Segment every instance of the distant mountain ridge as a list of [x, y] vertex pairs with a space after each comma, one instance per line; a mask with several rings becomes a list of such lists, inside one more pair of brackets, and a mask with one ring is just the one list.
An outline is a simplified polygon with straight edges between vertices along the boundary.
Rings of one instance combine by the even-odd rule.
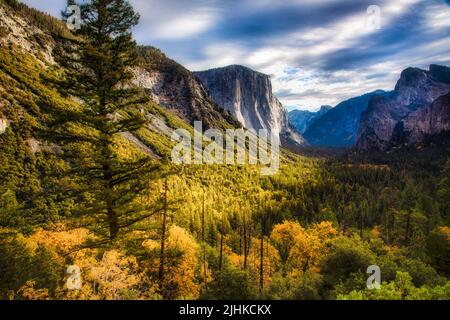
[[284, 145], [296, 144], [301, 145], [305, 144], [304, 138], [289, 124], [288, 115], [280, 102], [273, 94], [271, 81], [269, 76], [246, 67], [238, 65], [234, 65], [225, 67], [207, 70], [194, 73], [208, 91], [211, 97], [219, 106], [228, 111], [247, 129], [265, 129], [274, 134], [279, 136]]
[[[397, 146], [421, 143], [425, 137], [438, 134], [449, 130], [449, 117], [450, 68], [433, 64], [426, 70], [411, 68], [404, 70], [393, 92], [377, 91], [344, 101], [331, 109], [324, 107], [317, 113], [294, 111], [288, 114], [273, 93], [270, 76], [238, 65], [198, 72], [192, 72], [169, 58], [158, 49], [151, 47], [140, 47], [141, 63], [135, 67], [135, 83], [146, 91], [154, 102], [179, 117], [188, 125], [200, 119], [206, 128], [231, 128], [243, 126], [250, 129], [267, 129], [279, 135], [282, 142], [286, 145], [329, 147], [352, 147], [356, 145], [359, 150], [385, 150]], [[0, 52], [5, 67], [10, 64], [12, 71], [22, 72], [16, 65], [22, 65], [31, 70], [31, 66], [25, 66], [25, 62], [42, 64], [45, 69], [58, 68], [51, 50], [61, 41], [66, 41], [73, 37], [62, 22], [21, 5], [15, 11], [2, 3], [0, 10], [2, 19], [0, 27]], [[5, 73], [0, 85], [6, 98], [0, 100], [0, 134], [29, 112], [24, 108], [16, 108], [26, 102], [17, 103], [5, 93], [12, 90], [9, 81], [20, 83], [19, 77], [15, 78]], [[149, 126], [160, 134], [168, 137], [168, 130], [161, 130], [160, 117], [148, 114]], [[13, 88], [34, 95], [29, 88], [25, 90], [18, 84]], [[40, 17], [35, 21], [28, 17]]]
[[302, 134], [304, 134], [314, 121], [315, 121], [329, 111], [333, 107], [329, 106], [322, 106], [318, 111], [314, 112], [309, 111], [305, 110], [294, 110], [288, 113], [290, 123], [295, 129]]
[[394, 91], [389, 96], [375, 96], [370, 100], [368, 109], [363, 114], [361, 118], [361, 125], [358, 134], [357, 148], [362, 151], [373, 150], [385, 150], [403, 144], [415, 144], [423, 141], [426, 136], [440, 133], [448, 130], [449, 124], [449, 105], [448, 94], [450, 90], [450, 68], [443, 66], [431, 65], [428, 71], [417, 68], [409, 68], [403, 71]]
[[356, 143], [357, 135], [360, 123], [361, 114], [367, 109], [370, 99], [376, 95], [382, 96], [390, 94], [382, 90], [378, 90], [373, 92], [341, 102], [336, 106], [314, 121], [305, 132], [304, 137], [312, 146], [327, 147], [353, 147]]

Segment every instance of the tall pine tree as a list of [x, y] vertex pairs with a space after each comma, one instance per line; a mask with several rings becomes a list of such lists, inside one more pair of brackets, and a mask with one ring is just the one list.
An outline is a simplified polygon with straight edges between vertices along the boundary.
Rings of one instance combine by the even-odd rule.
[[149, 182], [158, 167], [149, 156], [143, 155], [131, 157], [120, 153], [118, 143], [123, 138], [122, 133], [132, 133], [144, 125], [145, 119], [142, 107], [148, 100], [138, 88], [134, 87], [131, 82], [133, 76], [132, 69], [137, 63], [137, 47], [130, 30], [138, 23], [139, 17], [128, 2], [124, 0], [90, 0], [80, 5], [82, 22], [80, 29], [76, 31], [77, 40], [66, 44], [56, 50], [56, 56], [65, 69], [64, 81], [60, 85], [68, 97], [74, 97], [81, 102], [78, 108], [71, 110], [64, 110], [56, 108], [46, 134], [46, 139], [55, 141], [62, 146], [71, 165], [70, 173], [76, 182], [67, 187], [76, 198], [78, 206], [75, 215], [81, 217], [84, 225], [92, 226], [94, 231], [107, 240], [115, 240], [121, 232], [153, 215], [156, 210], [143, 200], [148, 189]]

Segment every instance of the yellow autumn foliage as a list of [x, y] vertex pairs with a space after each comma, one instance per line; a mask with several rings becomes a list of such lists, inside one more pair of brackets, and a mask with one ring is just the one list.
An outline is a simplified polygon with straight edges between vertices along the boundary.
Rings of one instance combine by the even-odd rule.
[[28, 300], [50, 300], [50, 296], [48, 290], [49, 289], [35, 289], [35, 285], [36, 285], [35, 281], [29, 280], [31, 281], [28, 281], [18, 290], [17, 295], [21, 297], [21, 299]]
[[[263, 264], [264, 278], [264, 286], [266, 286], [270, 283], [273, 276], [279, 268], [281, 260], [278, 250], [271, 244], [268, 238], [265, 238], [263, 246], [264, 258]], [[252, 238], [251, 241], [247, 259], [247, 268], [250, 274], [254, 275], [256, 280], [260, 274], [261, 250], [261, 241], [257, 238]], [[240, 255], [236, 253], [228, 246], [224, 244], [224, 253], [231, 265], [238, 269], [244, 269], [244, 254]]]
[[126, 256], [121, 252], [117, 250], [112, 250], [104, 253], [102, 259], [96, 264], [91, 267], [85, 274], [84, 279], [96, 285], [96, 294], [103, 298], [110, 300], [115, 300], [127, 298], [130, 293], [129, 291], [139, 284], [142, 276], [139, 274], [138, 265], [135, 257], [130, 257]]
[[195, 274], [198, 264], [198, 254], [199, 246], [193, 237], [184, 229], [173, 225], [169, 230], [168, 236], [167, 247], [168, 250], [172, 250], [181, 253], [181, 256], [177, 264], [173, 266], [168, 266], [166, 273], [167, 272], [170, 282], [178, 286], [178, 297], [184, 299], [193, 299], [198, 298], [200, 290], [200, 286], [195, 280]]
[[275, 226], [271, 234], [271, 239], [278, 249], [280, 253], [281, 258], [286, 261], [292, 248], [295, 244], [295, 239], [296, 235], [304, 232], [304, 230], [298, 222], [284, 221], [283, 223]]
[[300, 273], [308, 271], [319, 272], [319, 265], [322, 258], [327, 254], [330, 241], [337, 234], [337, 230], [333, 227], [331, 222], [322, 222], [314, 225], [308, 229], [304, 229], [298, 222], [286, 221], [274, 227], [270, 238], [279, 250], [286, 263], [286, 271], [292, 273]]
[[[170, 291], [170, 293], [165, 293], [173, 299], [195, 299], [199, 297], [200, 291], [200, 285], [197, 280], [197, 272], [202, 272], [199, 259], [200, 255], [200, 247], [192, 236], [184, 229], [173, 224], [168, 230], [165, 248], [164, 281], [162, 288], [166, 291]], [[143, 247], [153, 253], [153, 259], [148, 264], [149, 271], [157, 274], [159, 266], [160, 250], [161, 246], [159, 241], [149, 239], [143, 242]]]

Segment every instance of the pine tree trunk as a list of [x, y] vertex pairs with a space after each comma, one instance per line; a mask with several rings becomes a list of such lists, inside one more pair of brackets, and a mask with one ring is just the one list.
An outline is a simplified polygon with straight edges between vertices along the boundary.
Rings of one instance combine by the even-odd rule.
[[238, 230], [239, 230], [239, 255], [242, 255], [242, 229], [240, 226]]
[[248, 249], [247, 232], [247, 228], [246, 215], [244, 211], [244, 228], [243, 232], [244, 240], [244, 270], [247, 270], [248, 258]]
[[119, 232], [119, 225], [118, 218], [117, 214], [114, 209], [113, 188], [113, 179], [110, 168], [108, 164], [103, 164], [103, 178], [105, 182], [105, 200], [107, 213], [107, 217], [109, 228], [109, 233], [111, 241], [115, 240]]
[[205, 290], [207, 291], [208, 290], [207, 281], [207, 268], [206, 270], [207, 264], [206, 252], [205, 233], [205, 194], [203, 190], [202, 207], [201, 222], [202, 226], [201, 227], [203, 247], [203, 274]]
[[222, 269], [223, 257], [223, 232], [221, 232], [220, 235], [220, 250], [219, 267], [219, 271], [223, 270]]
[[164, 274], [165, 254], [165, 247], [166, 233], [167, 211], [167, 178], [165, 178], [164, 187], [165, 185], [164, 196], [164, 202], [163, 219], [162, 223], [161, 242], [160, 260], [159, 269], [159, 279], [160, 289], [162, 292], [164, 278]]
[[109, 207], [109, 204], [107, 209], [108, 213], [108, 220], [109, 226], [110, 240], [112, 241], [116, 239], [119, 232], [119, 227], [117, 215], [110, 205]]
[[262, 294], [264, 286], [264, 225], [262, 224], [261, 228], [261, 232], [260, 251], [260, 293]]

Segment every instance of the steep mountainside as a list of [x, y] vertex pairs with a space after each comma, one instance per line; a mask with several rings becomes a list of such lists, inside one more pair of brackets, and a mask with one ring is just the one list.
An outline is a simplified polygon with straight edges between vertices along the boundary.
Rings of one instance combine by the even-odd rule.
[[312, 123], [325, 114], [333, 107], [330, 106], [322, 106], [319, 111], [315, 112], [304, 110], [294, 110], [288, 113], [290, 122], [295, 129], [300, 133], [304, 134], [311, 125]]
[[408, 145], [416, 144], [421, 142], [428, 136], [439, 134], [446, 131], [450, 131], [450, 94], [447, 94], [436, 99], [433, 103], [410, 114], [396, 125], [393, 135], [392, 142], [395, 145], [405, 144]]
[[52, 49], [58, 41], [62, 41], [72, 36], [67, 31], [62, 23], [51, 17], [40, 13], [23, 5], [17, 3], [11, 7], [1, 0], [0, 5], [0, 134], [6, 132], [9, 127], [19, 127], [22, 132], [24, 140], [31, 139], [29, 126], [34, 125], [37, 118], [41, 117], [41, 111], [54, 102], [68, 105], [68, 103], [55, 93], [50, 84], [55, 78], [55, 72], [50, 71], [55, 63], [52, 54]]
[[[59, 42], [68, 40], [73, 38], [63, 23], [51, 17], [29, 8], [22, 4], [12, 4], [13, 7], [0, 0], [0, 77], [0, 134], [4, 137], [11, 134], [16, 135], [26, 149], [34, 156], [39, 156], [40, 151], [54, 150], [56, 148], [47, 148], [46, 143], [38, 139], [37, 130], [46, 118], [48, 113], [55, 106], [62, 108], [76, 108], [78, 101], [62, 96], [55, 86], [61, 71], [60, 66], [56, 63], [52, 53], [53, 49]], [[141, 107], [148, 120], [147, 126], [133, 133], [124, 132], [118, 137], [118, 144], [128, 154], [144, 152], [154, 158], [169, 157], [173, 143], [170, 137], [173, 129], [181, 128], [192, 130], [188, 123], [155, 103], [151, 102]], [[227, 127], [231, 126], [213, 106], [210, 101], [206, 100], [205, 107], [210, 113], [211, 123]]]
[[135, 69], [136, 76], [135, 83], [146, 90], [152, 97], [155, 102], [173, 112], [190, 123], [194, 121], [202, 120], [206, 128], [217, 128], [221, 129], [239, 126], [239, 123], [227, 112], [220, 108], [208, 97], [207, 93], [201, 84], [193, 75], [190, 71], [167, 57], [158, 49], [151, 47], [140, 47], [140, 53], [142, 64]]
[[358, 130], [360, 123], [361, 114], [367, 109], [369, 101], [374, 95], [387, 95], [384, 91], [381, 90], [370, 93], [344, 101], [313, 122], [304, 135], [310, 145], [324, 147], [349, 147], [355, 145]]
[[[60, 42], [72, 40], [74, 37], [62, 22], [22, 4], [0, 0], [0, 135], [9, 127], [23, 138], [24, 142], [35, 150], [46, 144], [40, 141], [35, 132], [46, 113], [54, 105], [71, 107], [77, 105], [76, 101], [61, 96], [55, 86], [60, 69], [53, 56], [53, 50]], [[208, 98], [205, 90], [189, 71], [167, 57], [157, 49], [145, 47], [140, 49], [141, 57], [141, 65], [135, 68], [136, 77], [135, 82], [152, 97], [153, 102], [143, 107], [148, 123], [147, 127], [133, 133], [125, 132], [121, 134], [122, 145], [136, 150], [129, 152], [143, 152], [155, 158], [169, 156], [172, 144], [170, 137], [173, 129], [182, 128], [192, 130], [190, 124], [196, 120], [202, 120], [205, 128], [212, 127], [220, 129], [238, 127], [239, 123], [229, 114], [220, 108]]]
[[207, 89], [211, 97], [218, 105], [227, 110], [247, 129], [266, 129], [274, 134], [279, 135], [282, 142], [286, 145], [293, 143], [300, 145], [305, 143], [304, 139], [290, 126], [287, 114], [282, 105], [273, 94], [271, 81], [269, 76], [242, 66], [234, 65], [226, 67], [208, 70], [194, 73]]
[[385, 150], [400, 143], [414, 144], [421, 141], [427, 135], [438, 133], [446, 130], [447, 124], [443, 123], [449, 118], [445, 113], [449, 110], [446, 106], [449, 100], [444, 97], [437, 101], [435, 100], [450, 92], [450, 68], [442, 66], [431, 65], [429, 71], [413, 68], [409, 68], [403, 71], [393, 93], [386, 97], [375, 97], [370, 101], [368, 109], [362, 116], [357, 145], [359, 150]]

